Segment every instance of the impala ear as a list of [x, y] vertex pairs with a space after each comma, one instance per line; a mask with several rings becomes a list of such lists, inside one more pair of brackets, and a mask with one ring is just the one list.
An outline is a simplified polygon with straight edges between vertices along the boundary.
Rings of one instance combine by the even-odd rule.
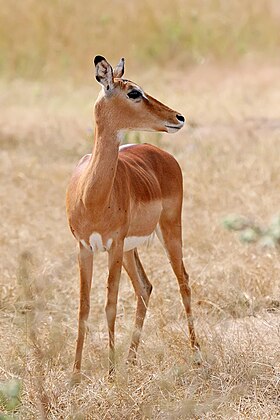
[[122, 77], [124, 73], [124, 62], [125, 62], [124, 58], [121, 58], [120, 61], [115, 68], [114, 67], [113, 74], [114, 78], [122, 78]]
[[103, 56], [98, 55], [94, 58], [93, 63], [95, 67], [95, 76], [97, 81], [101, 84], [102, 84], [106, 92], [107, 91], [111, 90], [114, 88], [113, 75], [113, 70], [111, 66]]

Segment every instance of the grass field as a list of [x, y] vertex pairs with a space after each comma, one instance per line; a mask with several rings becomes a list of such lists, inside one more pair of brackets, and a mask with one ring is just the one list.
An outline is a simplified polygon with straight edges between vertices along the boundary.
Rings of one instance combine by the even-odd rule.
[[193, 307], [204, 359], [202, 367], [192, 366], [184, 313], [175, 280], [160, 244], [155, 242], [150, 248], [139, 250], [154, 288], [140, 348], [138, 365], [128, 371], [125, 362], [132, 326], [135, 304], [132, 288], [125, 274], [122, 278], [117, 323], [117, 378], [113, 384], [107, 381], [107, 333], [104, 311], [107, 266], [106, 257], [102, 254], [95, 259], [89, 334], [86, 340], [83, 369], [86, 377], [76, 389], [69, 388], [77, 328], [78, 284], [75, 243], [67, 227], [64, 208], [65, 189], [72, 170], [79, 157], [91, 149], [92, 133], [91, 108], [99, 87], [93, 79], [92, 85], [73, 89], [63, 83], [50, 84], [22, 81], [3, 82], [0, 88], [1, 198], [1, 248], [0, 329], [1, 333], [0, 364], [0, 381], [18, 378], [22, 381], [21, 404], [18, 410], [19, 419], [47, 418], [54, 419], [144, 418], [163, 419], [192, 418], [279, 419], [280, 331], [279, 251], [242, 245], [236, 236], [223, 228], [221, 220], [230, 213], [241, 213], [264, 223], [279, 212], [279, 172], [280, 138], [279, 102], [280, 74], [278, 66], [265, 65], [258, 68], [240, 64], [234, 68], [204, 66], [181, 74], [139, 74], [137, 80], [150, 93], [182, 112], [189, 122], [189, 126], [176, 135], [141, 134], [141, 141], [146, 140], [172, 152], [183, 167], [185, 184], [184, 225], [184, 258], [190, 274], [193, 291]]
[[90, 65], [92, 56], [99, 53], [117, 61], [123, 54], [131, 63], [131, 69], [147, 71], [147, 68], [164, 66], [171, 69], [209, 62], [235, 62], [241, 58], [248, 59], [258, 57], [261, 61], [277, 57], [280, 52], [280, 5], [278, 0], [173, 0], [171, 4], [169, 0], [117, 0], [113, 2], [101, 0], [82, 0], [78, 2], [74, 0], [25, 0], [21, 2], [17, 0], [0, 0], [0, 71], [6, 78], [23, 77], [31, 79], [42, 79], [71, 78], [75, 80], [88, 82], [91, 77]]
[[[169, 419], [280, 419], [280, 268], [279, 249], [241, 244], [237, 234], [224, 229], [223, 219], [230, 214], [240, 214], [250, 218], [258, 225], [268, 225], [273, 216], [279, 214], [280, 174], [280, 69], [279, 65], [280, 37], [279, 25], [280, 11], [278, 0], [234, 0], [230, 2], [219, 0], [180, 0], [124, 1], [26, 0], [22, 2], [0, 0], [0, 245], [0, 419]], [[103, 253], [95, 258], [89, 329], [84, 350], [82, 383], [74, 388], [69, 387], [75, 348], [79, 291], [76, 244], [68, 228], [65, 213], [65, 190], [74, 166], [82, 155], [91, 151], [93, 136], [92, 108], [99, 89], [92, 75], [91, 59], [99, 52], [115, 63], [123, 54], [127, 59], [126, 77], [136, 81], [149, 93], [183, 114], [189, 124], [177, 134], [128, 133], [128, 142], [150, 142], [170, 152], [178, 159], [184, 173], [184, 205], [183, 214], [184, 260], [191, 279], [195, 321], [204, 360], [201, 367], [193, 366], [185, 317], [176, 281], [164, 252], [157, 240], [149, 247], [139, 249], [146, 272], [154, 287], [141, 342], [137, 367], [128, 368], [125, 363], [134, 319], [136, 301], [127, 274], [122, 274], [116, 331], [117, 361], [116, 381], [110, 382], [107, 377], [107, 328], [104, 309], [108, 258]]]

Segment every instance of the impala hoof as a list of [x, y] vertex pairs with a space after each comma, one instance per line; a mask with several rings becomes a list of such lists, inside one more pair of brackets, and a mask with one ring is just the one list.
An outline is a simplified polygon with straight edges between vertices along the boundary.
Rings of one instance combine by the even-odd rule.
[[136, 366], [137, 364], [137, 360], [136, 356], [129, 356], [127, 359], [126, 364], [129, 366]]
[[202, 365], [203, 359], [202, 354], [199, 348], [195, 348], [194, 351], [193, 356], [193, 360], [194, 364], [198, 366]]
[[70, 387], [73, 387], [79, 385], [81, 382], [81, 376], [82, 378], [81, 372], [74, 372], [72, 375], [70, 382]]
[[137, 363], [136, 351], [133, 347], [131, 350], [130, 348], [127, 359], [126, 364], [131, 366], [135, 366]]
[[126, 363], [128, 366], [136, 366], [137, 364], [137, 359], [135, 358], [131, 359], [133, 358], [129, 359], [128, 359]]
[[113, 382], [115, 379], [116, 374], [115, 367], [116, 366], [111, 366], [109, 367], [108, 376], [108, 380], [109, 382]]

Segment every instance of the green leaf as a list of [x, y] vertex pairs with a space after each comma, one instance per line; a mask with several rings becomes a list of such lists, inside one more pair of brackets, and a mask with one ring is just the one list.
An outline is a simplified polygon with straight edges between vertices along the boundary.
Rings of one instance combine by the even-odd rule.
[[237, 231], [242, 230], [246, 228], [251, 225], [251, 224], [250, 220], [243, 216], [238, 215], [234, 214], [230, 214], [223, 219], [223, 224], [226, 229], [231, 230], [235, 230]]
[[242, 242], [249, 243], [256, 242], [258, 238], [258, 236], [256, 232], [253, 228], [247, 227], [249, 228], [244, 229], [240, 234], [240, 239]]
[[0, 405], [6, 410], [11, 412], [15, 410], [18, 406], [20, 403], [21, 385], [21, 381], [17, 379], [10, 379], [12, 380], [2, 383], [0, 383]]
[[270, 235], [264, 235], [259, 242], [260, 245], [265, 248], [275, 248], [276, 244], [276, 240]]

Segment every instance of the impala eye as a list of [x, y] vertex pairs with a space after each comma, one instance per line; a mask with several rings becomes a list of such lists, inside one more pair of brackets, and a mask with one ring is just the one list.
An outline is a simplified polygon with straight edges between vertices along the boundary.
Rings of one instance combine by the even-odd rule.
[[142, 97], [142, 93], [139, 91], [135, 89], [131, 91], [127, 94], [128, 98], [132, 99], [136, 99]]

